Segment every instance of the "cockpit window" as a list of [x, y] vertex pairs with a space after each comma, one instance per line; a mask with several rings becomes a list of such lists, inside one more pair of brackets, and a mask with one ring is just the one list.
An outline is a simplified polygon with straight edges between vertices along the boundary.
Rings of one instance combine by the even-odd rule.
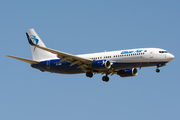
[[166, 51], [159, 51], [159, 53], [169, 53]]

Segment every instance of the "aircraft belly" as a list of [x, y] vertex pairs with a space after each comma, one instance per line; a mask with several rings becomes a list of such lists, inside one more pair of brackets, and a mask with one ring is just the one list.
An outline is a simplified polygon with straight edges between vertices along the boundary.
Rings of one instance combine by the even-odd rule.
[[30, 65], [34, 68], [36, 68], [42, 71], [46, 71], [54, 73], [69, 74], [73, 74], [84, 73], [81, 68], [76, 68], [79, 66], [77, 65], [70, 66], [71, 63], [67, 62], [64, 62], [60, 63], [59, 60], [52, 60], [48, 62], [48, 61], [41, 62], [41, 63], [37, 65], [33, 64], [35, 65]]
[[74, 74], [83, 73], [82, 69], [80, 68], [76, 68], [79, 66], [77, 65], [72, 66], [68, 65], [62, 65], [60, 66], [52, 66], [52, 70], [53, 70], [59, 73], [66, 74]]
[[142, 67], [157, 66], [158, 64], [162, 64], [167, 62], [128, 62], [130, 63], [124, 62], [125, 63], [122, 62], [120, 63], [115, 63], [113, 64], [113, 68], [117, 69], [115, 70], [126, 69], [135, 68]]

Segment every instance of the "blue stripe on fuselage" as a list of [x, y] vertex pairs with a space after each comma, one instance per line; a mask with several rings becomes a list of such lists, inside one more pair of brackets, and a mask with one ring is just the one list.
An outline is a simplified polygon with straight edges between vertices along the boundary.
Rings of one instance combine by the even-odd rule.
[[[32, 67], [35, 68], [45, 71], [56, 73], [67, 74], [73, 74], [84, 73], [80, 67], [79, 69], [77, 64], [76, 64], [72, 66], [70, 66], [71, 63], [65, 61], [61, 62], [59, 61], [62, 59], [56, 59], [54, 60], [44, 61], [38, 64], [33, 64]], [[133, 63], [124, 63], [114, 62], [113, 67], [114, 69], [115, 67], [115, 70], [127, 69], [132, 68], [144, 67], [153, 66], [157, 66], [159, 64], [164, 64], [167, 62], [149, 62]]]
[[56, 59], [54, 60], [44, 61], [40, 63], [35, 65], [36, 64], [32, 65], [32, 67], [42, 70], [56, 73], [69, 74], [73, 74], [84, 73], [81, 68], [77, 68], [78, 66], [77, 64], [72, 66], [70, 66], [71, 63], [65, 61], [61, 62], [59, 61], [62, 59]]

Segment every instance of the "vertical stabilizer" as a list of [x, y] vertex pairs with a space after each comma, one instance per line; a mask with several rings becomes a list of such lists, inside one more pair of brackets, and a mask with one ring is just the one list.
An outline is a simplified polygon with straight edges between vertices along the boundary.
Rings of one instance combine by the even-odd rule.
[[38, 61], [40, 61], [52, 59], [56, 59], [57, 57], [56, 55], [51, 53], [38, 48], [32, 45], [32, 42], [37, 45], [41, 46], [42, 47], [46, 47], [45, 45], [37, 34], [34, 29], [29, 29], [27, 34], [26, 32], [27, 37], [31, 47], [31, 49], [33, 60]]

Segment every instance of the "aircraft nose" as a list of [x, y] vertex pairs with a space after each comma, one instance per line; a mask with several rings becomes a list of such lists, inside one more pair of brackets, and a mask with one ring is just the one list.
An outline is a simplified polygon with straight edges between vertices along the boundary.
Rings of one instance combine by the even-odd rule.
[[174, 55], [173, 55], [169, 53], [167, 56], [168, 61], [170, 61], [174, 59]]

